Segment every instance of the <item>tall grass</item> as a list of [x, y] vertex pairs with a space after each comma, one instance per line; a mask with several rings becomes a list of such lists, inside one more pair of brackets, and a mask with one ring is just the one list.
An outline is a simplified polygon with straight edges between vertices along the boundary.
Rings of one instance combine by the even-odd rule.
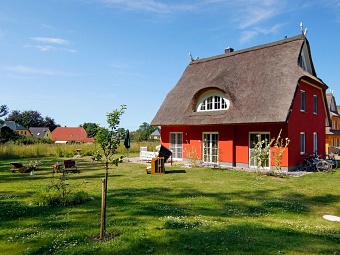
[[[92, 156], [96, 150], [102, 151], [99, 145], [95, 143], [91, 144], [45, 144], [23, 145], [19, 145], [11, 143], [7, 143], [0, 146], [0, 159], [13, 159], [30, 158], [53, 157], [72, 157], [78, 154], [76, 150], [80, 149], [83, 156]], [[160, 142], [131, 142], [131, 146], [128, 153], [136, 153], [140, 151], [140, 146], [147, 146], [149, 151], [153, 151]], [[117, 154], [126, 154], [126, 149], [122, 142], [117, 150]]]

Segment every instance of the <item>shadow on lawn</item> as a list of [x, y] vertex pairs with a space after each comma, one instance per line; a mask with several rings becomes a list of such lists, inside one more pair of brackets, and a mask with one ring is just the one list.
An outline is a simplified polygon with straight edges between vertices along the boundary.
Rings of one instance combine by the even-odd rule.
[[[269, 191], [248, 192], [244, 191], [228, 193], [208, 193], [193, 189], [159, 188], [141, 188], [109, 189], [107, 218], [108, 228], [118, 231], [121, 246], [117, 245], [111, 246], [107, 244], [96, 244], [96, 252], [112, 252], [116, 254], [146, 254], [208, 254], [212, 255], [229, 254], [282, 254], [286, 253], [317, 254], [333, 254], [340, 249], [340, 242], [339, 233], [331, 233], [324, 229], [318, 231], [305, 229], [302, 225], [300, 230], [295, 226], [269, 227], [251, 220], [256, 217], [265, 217], [270, 214], [285, 212], [300, 214], [306, 213], [314, 203], [331, 204], [339, 200], [340, 196], [322, 196], [308, 197], [294, 193], [288, 193], [276, 198], [268, 196]], [[76, 207], [48, 207], [28, 206], [12, 200], [11, 194], [3, 194], [0, 200], [0, 225], [1, 229], [13, 228], [22, 229], [22, 224], [25, 220], [34, 219], [38, 228], [49, 230], [54, 229], [59, 231], [77, 227], [79, 235], [72, 237], [66, 236], [57, 241], [61, 243], [68, 243], [71, 237], [81, 245], [89, 242], [90, 233], [99, 231], [100, 197], [95, 197], [94, 201]], [[208, 221], [202, 225], [186, 228], [181, 225], [176, 228], [167, 228], [164, 222], [164, 216], [182, 217], [186, 219], [191, 219], [199, 213], [203, 219], [207, 219], [211, 216], [222, 218], [223, 227], [216, 227], [214, 221]], [[39, 249], [26, 254], [48, 254], [57, 242], [51, 239]], [[152, 232], [157, 233], [150, 236], [145, 235], [143, 229], [148, 227], [148, 218], [153, 221], [159, 221], [162, 227], [155, 228]], [[209, 205], [209, 199], [218, 199], [219, 209]], [[91, 255], [91, 245], [86, 245], [81, 251]], [[136, 232], [130, 239], [125, 239], [125, 232]], [[84, 217], [89, 217], [97, 220], [89, 222], [84, 222]], [[9, 234], [0, 234], [0, 239], [7, 240]], [[257, 196], [258, 200], [256, 206], [249, 203]], [[30, 236], [29, 232], [19, 232], [19, 236]], [[30, 240], [36, 243], [39, 239], [39, 235]], [[160, 236], [161, 243], [151, 236]], [[59, 250], [59, 254], [68, 254], [66, 249], [64, 253]], [[115, 239], [108, 242], [114, 245]], [[239, 197], [247, 201], [240, 202]], [[60, 214], [65, 218], [57, 218]], [[245, 220], [240, 224], [240, 218]]]
[[324, 233], [316, 234], [312, 234], [302, 231], [297, 231], [286, 228], [273, 228], [258, 224], [248, 223], [250, 224], [236, 224], [230, 223], [230, 226], [217, 230], [212, 230], [211, 228], [199, 227], [197, 229], [181, 230], [177, 230], [159, 229], [157, 235], [165, 236], [161, 245], [157, 240], [147, 236], [141, 237], [139, 241], [134, 242], [124, 249], [115, 250], [116, 254], [135, 254], [136, 250], [140, 254], [181, 254], [185, 255], [200, 254], [218, 255], [225, 254], [306, 254], [334, 254], [340, 249], [339, 238], [335, 238]]

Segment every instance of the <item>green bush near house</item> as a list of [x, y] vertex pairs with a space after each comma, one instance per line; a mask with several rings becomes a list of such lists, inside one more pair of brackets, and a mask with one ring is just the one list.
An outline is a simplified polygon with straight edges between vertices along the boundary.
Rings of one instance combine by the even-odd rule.
[[112, 166], [109, 171], [110, 179], [108, 190], [107, 219], [107, 241], [98, 242], [101, 206], [101, 180], [105, 174], [105, 164], [99, 161], [92, 162], [90, 157], [76, 158], [79, 173], [65, 175], [67, 187], [74, 202], [60, 206], [57, 191], [56, 201], [51, 198], [51, 204], [39, 202], [44, 191], [46, 195], [56, 192], [48, 187], [59, 183], [62, 173], [52, 174], [52, 163], [62, 162], [63, 158], [55, 157], [43, 157], [38, 160], [42, 163], [33, 175], [9, 172], [10, 162], [21, 158], [0, 160], [0, 254], [168, 254], [210, 254], [214, 255], [227, 254], [340, 254], [340, 222], [326, 221], [321, 215], [327, 214], [340, 216], [340, 188], [337, 181], [340, 177], [340, 170], [335, 170], [329, 173], [312, 173], [299, 177], [286, 176], [281, 178], [242, 171], [213, 169], [209, 168], [182, 168], [178, 166], [166, 166], [166, 175], [146, 175], [144, 164], [122, 163], [118, 167]]

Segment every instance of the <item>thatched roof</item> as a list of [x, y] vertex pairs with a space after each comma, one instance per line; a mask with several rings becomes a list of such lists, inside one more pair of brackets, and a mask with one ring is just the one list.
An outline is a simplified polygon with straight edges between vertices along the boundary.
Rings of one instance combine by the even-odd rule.
[[[335, 98], [332, 93], [327, 93], [326, 95], [328, 107], [330, 114], [331, 118], [333, 116], [340, 116], [339, 113], [339, 108], [340, 107], [336, 106], [336, 102]], [[332, 111], [332, 105], [334, 105], [334, 109]]]
[[[327, 86], [316, 76], [312, 61], [311, 65], [313, 75], [299, 67], [298, 62], [302, 48], [305, 42], [309, 50], [309, 44], [303, 34], [276, 42], [199, 60], [192, 61], [187, 67], [177, 84], [167, 95], [151, 124], [155, 126], [170, 125], [204, 125], [250, 123], [281, 122], [287, 121], [298, 82], [302, 79], [321, 87], [325, 90]], [[196, 112], [195, 107], [198, 99], [202, 93], [210, 89], [216, 89], [223, 92], [230, 101], [230, 108], [226, 111], [216, 111]]]

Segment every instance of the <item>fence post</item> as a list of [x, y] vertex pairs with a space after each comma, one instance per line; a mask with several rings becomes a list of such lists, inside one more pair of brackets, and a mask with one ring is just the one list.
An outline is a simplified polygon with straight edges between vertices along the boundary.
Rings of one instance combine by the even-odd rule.
[[103, 240], [105, 235], [105, 210], [106, 194], [105, 189], [106, 181], [104, 177], [102, 180], [102, 196], [101, 213], [101, 217], [100, 234], [100, 240]]

